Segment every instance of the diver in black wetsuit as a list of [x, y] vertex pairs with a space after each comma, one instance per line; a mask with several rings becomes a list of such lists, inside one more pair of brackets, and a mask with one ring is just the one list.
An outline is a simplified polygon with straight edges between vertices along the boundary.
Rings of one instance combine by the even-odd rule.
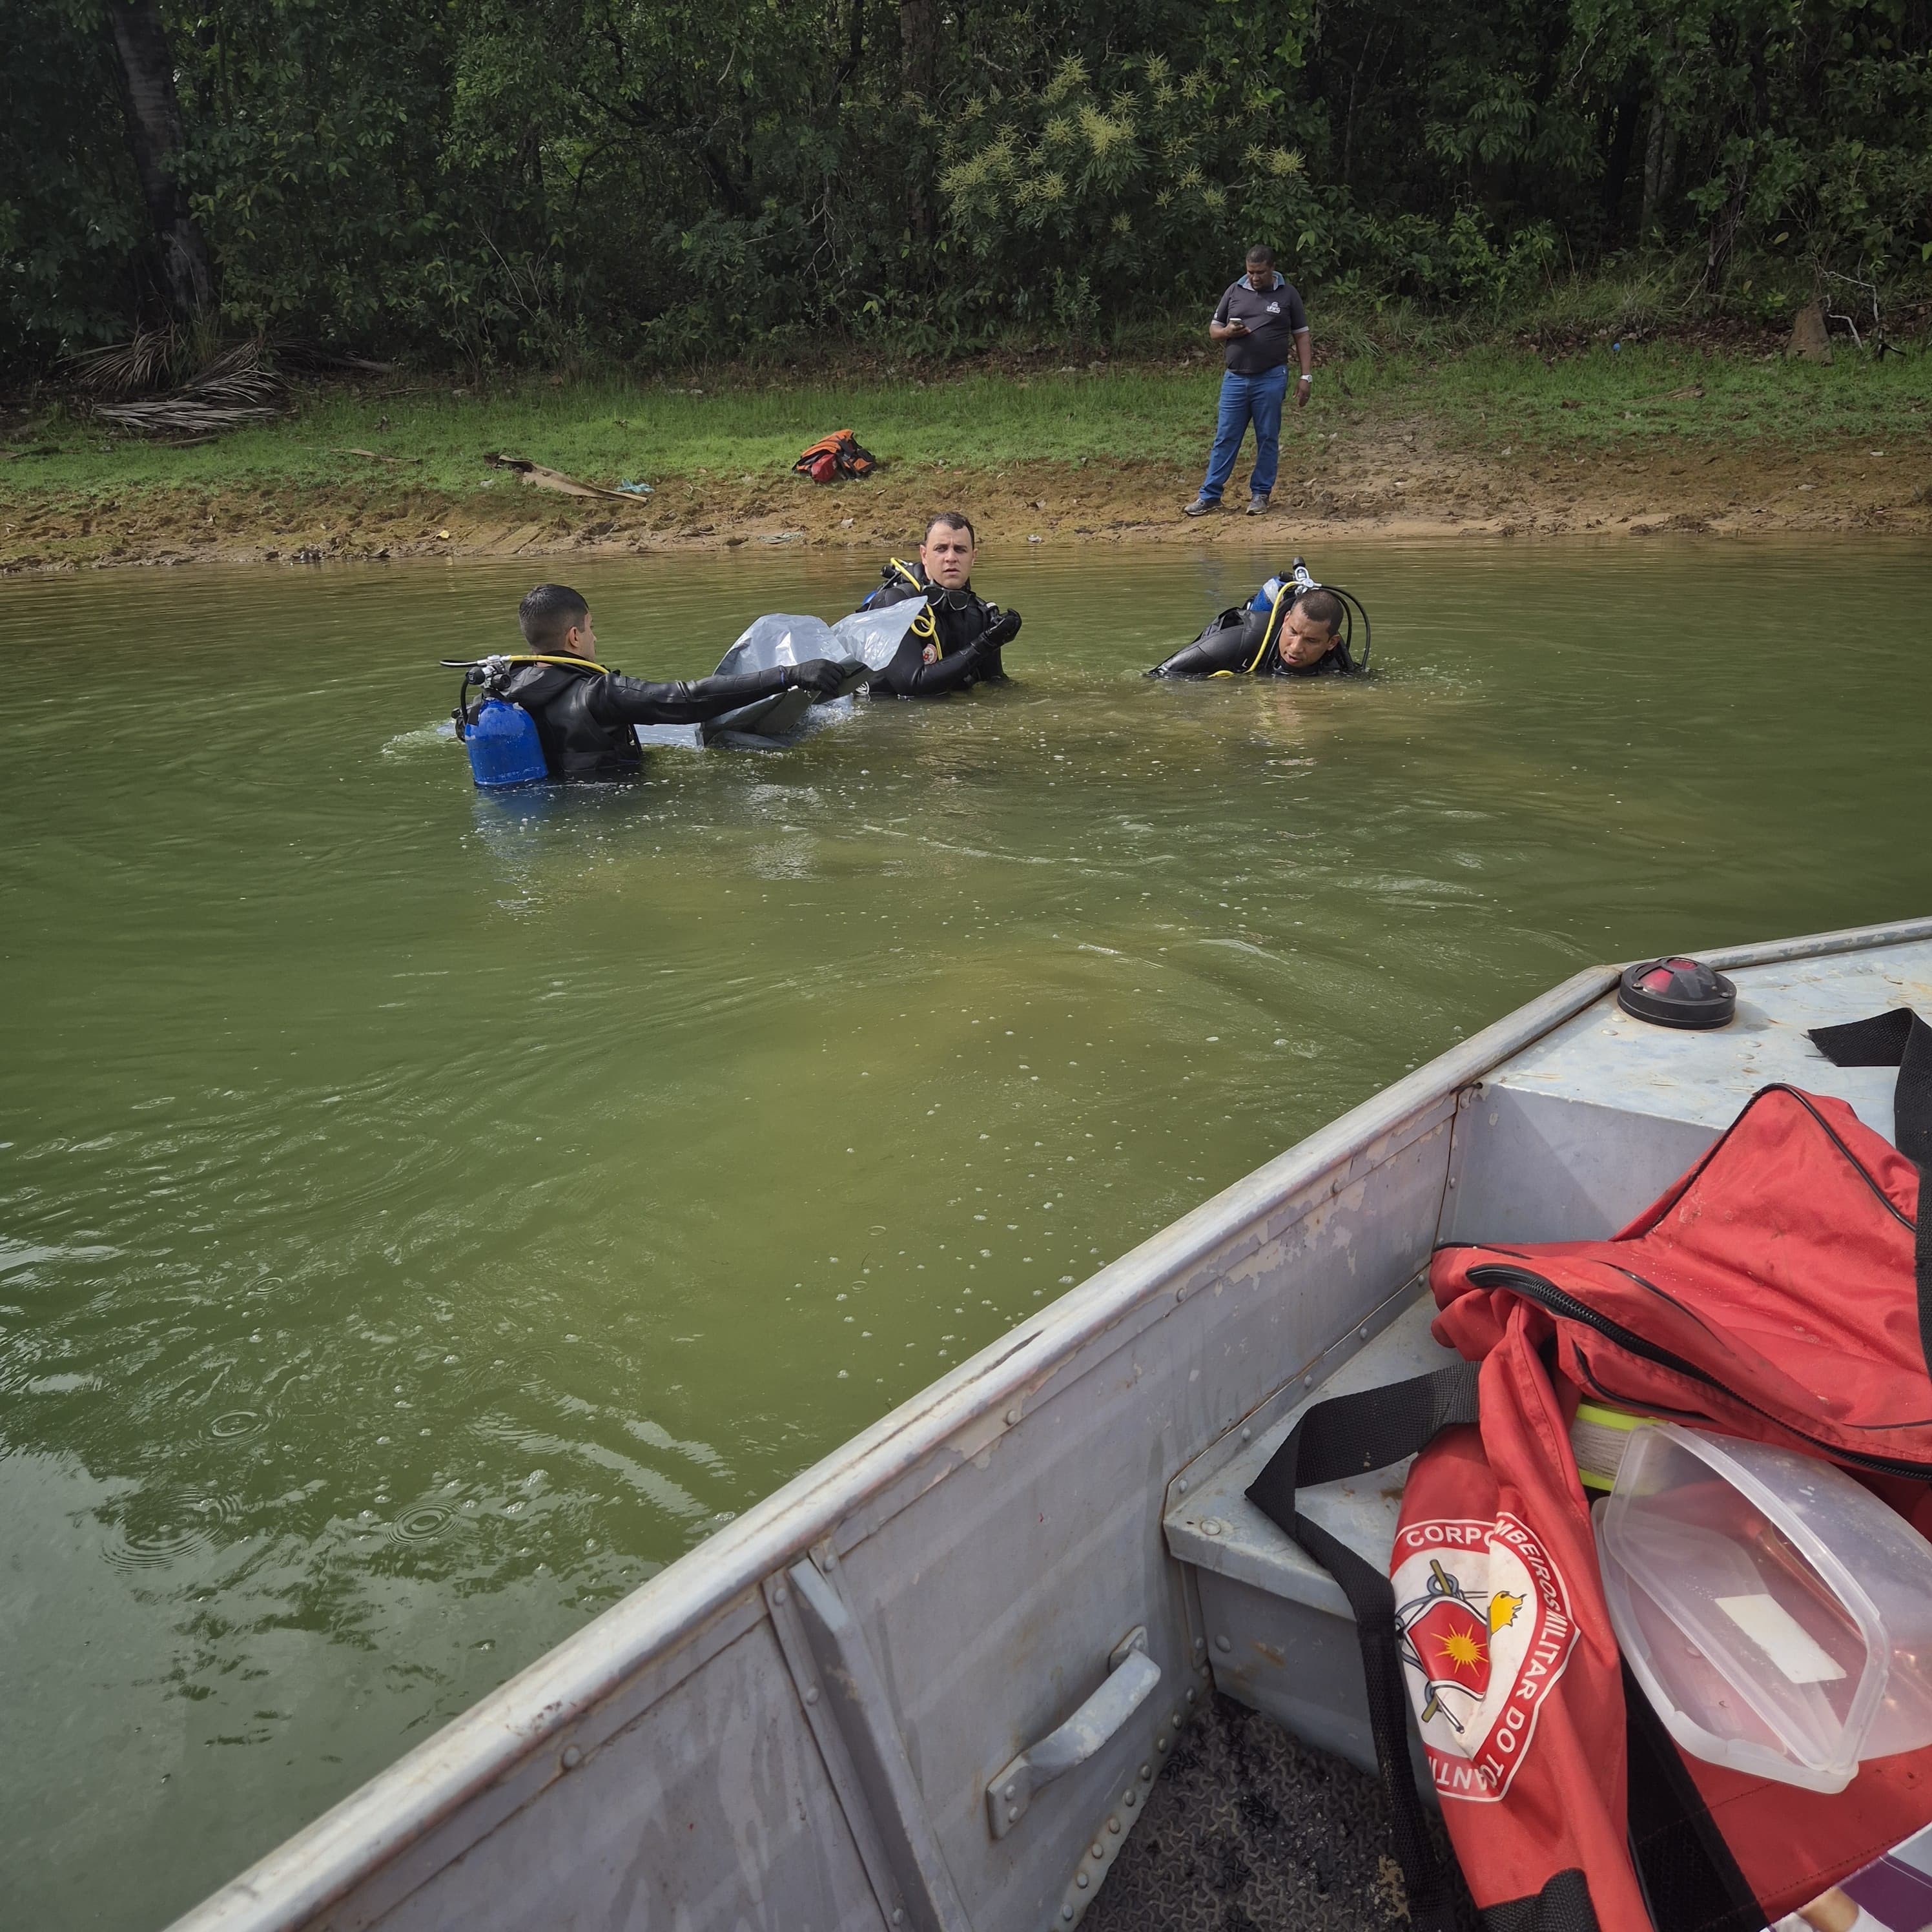
[[803, 687], [824, 698], [836, 694], [849, 671], [861, 668], [820, 658], [742, 676], [710, 677], [689, 682], [647, 682], [628, 678], [594, 661], [596, 640], [587, 604], [580, 592], [548, 583], [532, 589], [518, 608], [520, 627], [530, 650], [547, 658], [581, 659], [583, 663], [551, 662], [516, 664], [496, 694], [529, 712], [534, 722], [551, 778], [616, 780], [638, 775], [643, 760], [632, 728], [636, 724], [696, 723], [786, 688]]
[[976, 544], [973, 526], [962, 513], [944, 511], [931, 519], [915, 566], [892, 560], [882, 572], [885, 581], [860, 608], [878, 610], [920, 596], [927, 602], [886, 670], [874, 674], [869, 688], [874, 697], [929, 697], [965, 688], [976, 683], [1006, 682], [1000, 651], [1021, 630], [1021, 616], [980, 598], [970, 584]]
[[1295, 593], [1283, 608], [1278, 604], [1262, 610], [1238, 607], [1223, 612], [1195, 640], [1147, 674], [1166, 677], [1240, 675], [1302, 677], [1355, 674], [1359, 670], [1342, 634], [1346, 610], [1341, 597], [1331, 590], [1317, 586]]

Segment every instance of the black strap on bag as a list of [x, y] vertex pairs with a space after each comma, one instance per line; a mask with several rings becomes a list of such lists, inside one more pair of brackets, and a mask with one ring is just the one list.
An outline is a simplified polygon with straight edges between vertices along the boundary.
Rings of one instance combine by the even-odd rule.
[[1626, 1714], [1628, 1827], [1632, 1858], [1653, 1924], [1664, 1932], [1761, 1932], [1769, 1922], [1721, 1835], [1678, 1750], [1626, 1662], [1621, 1666]]
[[1919, 1333], [1928, 1369], [1932, 1370], [1932, 1211], [1928, 1211], [1928, 1175], [1932, 1173], [1932, 1028], [1910, 1007], [1900, 1007], [1862, 1021], [1810, 1030], [1808, 1037], [1828, 1060], [1838, 1066], [1896, 1066], [1900, 1070], [1894, 1093], [1894, 1144], [1919, 1170], [1920, 1196], [1915, 1237], [1915, 1272]]
[[1409, 1756], [1406, 1690], [1400, 1654], [1394, 1592], [1388, 1577], [1296, 1510], [1297, 1490], [1382, 1468], [1419, 1451], [1444, 1427], [1477, 1420], [1478, 1364], [1459, 1363], [1410, 1381], [1332, 1398], [1308, 1409], [1246, 1492], [1247, 1498], [1336, 1580], [1349, 1601], [1357, 1626], [1378, 1765], [1389, 1808], [1394, 1848], [1407, 1892], [1413, 1932], [1453, 1932], [1454, 1894], [1432, 1846]]

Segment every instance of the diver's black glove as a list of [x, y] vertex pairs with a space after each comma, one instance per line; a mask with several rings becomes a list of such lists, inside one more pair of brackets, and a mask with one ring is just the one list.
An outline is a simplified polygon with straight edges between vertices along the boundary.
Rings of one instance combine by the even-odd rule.
[[818, 698], [828, 698], [836, 695], [848, 674], [848, 667], [826, 658], [815, 658], [786, 668], [785, 682], [788, 688], [805, 688]]
[[1022, 626], [1020, 614], [1016, 611], [1000, 611], [997, 606], [992, 606], [992, 620], [974, 643], [990, 650], [998, 650], [1018, 636]]

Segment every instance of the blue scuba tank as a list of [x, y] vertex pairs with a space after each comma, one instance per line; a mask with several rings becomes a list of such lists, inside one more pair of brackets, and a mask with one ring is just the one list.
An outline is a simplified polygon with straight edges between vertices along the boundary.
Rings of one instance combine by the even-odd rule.
[[1298, 556], [1294, 559], [1289, 571], [1270, 576], [1258, 590], [1246, 608], [1252, 611], [1269, 610], [1283, 590], [1292, 586], [1297, 596], [1320, 587], [1309, 572], [1303, 558]]
[[476, 722], [463, 728], [462, 734], [476, 784], [480, 788], [497, 788], [543, 781], [549, 773], [533, 718], [520, 706], [494, 698], [486, 698], [480, 706]]

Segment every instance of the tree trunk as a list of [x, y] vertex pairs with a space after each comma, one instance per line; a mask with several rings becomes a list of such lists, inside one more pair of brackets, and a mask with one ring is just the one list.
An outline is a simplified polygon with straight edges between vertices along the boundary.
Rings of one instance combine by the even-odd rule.
[[939, 0], [900, 0], [899, 11], [902, 43], [903, 90], [928, 104], [936, 82], [940, 31]]
[[1702, 286], [1706, 294], [1715, 295], [1720, 290], [1728, 269], [1744, 209], [1750, 174], [1750, 165], [1748, 158], [1738, 164], [1730, 195], [1714, 222], [1708, 243]]
[[1349, 184], [1352, 166], [1354, 124], [1360, 81], [1371, 46], [1372, 37], [1365, 35], [1361, 56], [1352, 71], [1344, 125], [1340, 185], [1346, 189]]
[[1627, 90], [1617, 104], [1606, 162], [1601, 205], [1606, 233], [1613, 243], [1620, 236], [1625, 190], [1634, 148], [1636, 131], [1641, 113], [1640, 98], [1634, 91]]
[[106, 9], [116, 50], [128, 141], [143, 200], [160, 248], [164, 284], [171, 312], [176, 320], [190, 322], [214, 306], [214, 278], [208, 248], [178, 177], [178, 161], [185, 144], [184, 123], [173, 80], [173, 62], [156, 0], [106, 0]]
[[[932, 106], [938, 76], [940, 27], [939, 0], [899, 0], [903, 94], [924, 109]], [[918, 240], [930, 243], [936, 236], [938, 224], [928, 191], [928, 160], [924, 140], [919, 140], [908, 153], [907, 208], [910, 232]]]
[[1648, 243], [1654, 221], [1660, 219], [1670, 190], [1676, 141], [1665, 105], [1665, 64], [1674, 46], [1674, 28], [1667, 23], [1664, 29], [1660, 56], [1653, 60], [1652, 72], [1652, 110], [1646, 142], [1639, 230], [1640, 246]]
[[1746, 208], [1757, 134], [1768, 121], [1770, 109], [1768, 75], [1761, 39], [1751, 43], [1749, 55], [1753, 92], [1750, 113], [1744, 131], [1749, 143], [1738, 161], [1731, 194], [1712, 227], [1703, 281], [1706, 292], [1715, 295], [1720, 289], [1730, 265], [1739, 227]]
[[1676, 137], [1661, 99], [1653, 103], [1646, 152], [1642, 205], [1639, 224], [1640, 242], [1648, 242], [1654, 224], [1661, 220], [1674, 184]]

